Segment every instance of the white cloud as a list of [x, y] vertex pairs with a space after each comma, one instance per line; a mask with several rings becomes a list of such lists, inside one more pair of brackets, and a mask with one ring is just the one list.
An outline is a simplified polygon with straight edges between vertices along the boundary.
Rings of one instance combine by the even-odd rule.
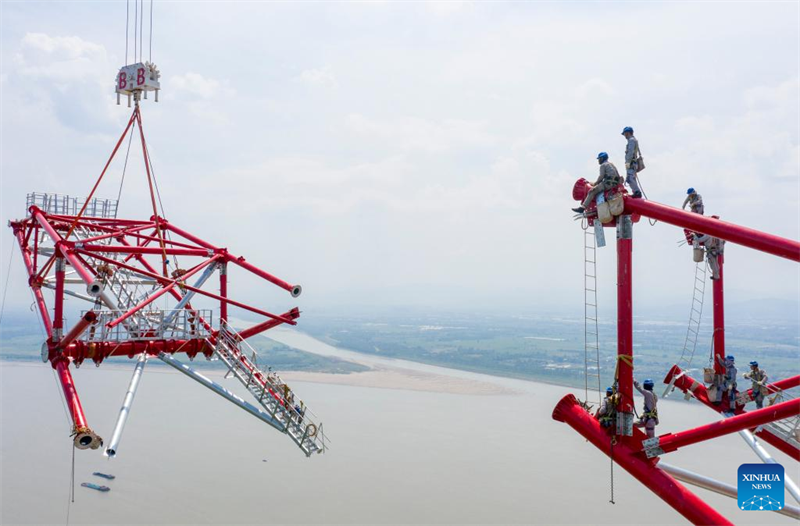
[[338, 88], [338, 83], [336, 77], [333, 72], [331, 67], [327, 65], [321, 68], [304, 70], [299, 77], [302, 81], [310, 85], [316, 85], [328, 88]]

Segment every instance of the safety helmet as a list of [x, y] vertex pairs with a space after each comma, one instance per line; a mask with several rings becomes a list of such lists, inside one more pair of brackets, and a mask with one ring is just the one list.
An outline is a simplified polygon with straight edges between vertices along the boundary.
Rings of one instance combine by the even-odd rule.
[[728, 355], [726, 358], [726, 360], [733, 362], [735, 361], [735, 357], [732, 355]]
[[604, 160], [608, 159], [609, 155], [605, 152], [600, 152], [597, 157], [597, 160]]
[[606, 395], [609, 396], [611, 396], [613, 393], [613, 388], [611, 387], [607, 387], [606, 391]]
[[632, 134], [633, 134], [634, 131], [632, 127], [628, 126], [627, 126], [623, 129], [622, 133], [623, 135], [628, 132]]
[[652, 390], [654, 386], [654, 381], [651, 379], [645, 379], [643, 383], [643, 385], [644, 389], [648, 390]]
[[757, 361], [751, 361], [750, 364], [751, 367], [758, 367], [758, 365], [759, 365]]
[[695, 189], [692, 187], [691, 187], [687, 189], [687, 195], [689, 195], [695, 193]]

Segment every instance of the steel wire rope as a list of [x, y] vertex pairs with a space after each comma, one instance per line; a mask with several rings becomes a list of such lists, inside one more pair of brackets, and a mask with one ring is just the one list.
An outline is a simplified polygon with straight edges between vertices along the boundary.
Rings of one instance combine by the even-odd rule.
[[[146, 143], [145, 146], [146, 156], [149, 163], [150, 171], [151, 172], [157, 198], [161, 212], [162, 217], [166, 217], [165, 211], [160, 193], [160, 190], [158, 185], [157, 178], [155, 173], [151, 155], [149, 151], [149, 144]], [[173, 261], [175, 265], [175, 269], [179, 269], [178, 263], [177, 256], [173, 254]], [[169, 230], [166, 230], [165, 233], [167, 238], [171, 239], [171, 234]]]
[[133, 48], [134, 56], [134, 62], [138, 62], [136, 53], [137, 51], [137, 46], [138, 40], [137, 42], [138, 32], [138, 0], [134, 0], [135, 4], [134, 25], [134, 44]]
[[152, 40], [153, 18], [153, 0], [150, 0], [150, 12], [149, 45], [149, 60], [152, 64]]
[[125, 178], [129, 157], [131, 147], [134, 134], [135, 122], [134, 123], [131, 132], [125, 158], [118, 194], [117, 203], [117, 207], [119, 207], [119, 203], [121, 199], [121, 195]]
[[126, 26], [125, 49], [125, 65], [127, 66], [129, 63], [128, 59], [129, 55], [128, 46], [129, 48], [129, 0], [126, 0]]

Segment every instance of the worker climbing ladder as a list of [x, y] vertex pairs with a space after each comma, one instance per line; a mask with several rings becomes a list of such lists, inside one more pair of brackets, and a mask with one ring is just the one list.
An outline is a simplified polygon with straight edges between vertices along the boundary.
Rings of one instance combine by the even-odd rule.
[[592, 389], [596, 389], [598, 407], [601, 401], [601, 386], [597, 300], [596, 239], [594, 231], [587, 228], [584, 232], [584, 285], [585, 307], [585, 332], [584, 336], [585, 356], [585, 402], [589, 404], [589, 395], [590, 383]]

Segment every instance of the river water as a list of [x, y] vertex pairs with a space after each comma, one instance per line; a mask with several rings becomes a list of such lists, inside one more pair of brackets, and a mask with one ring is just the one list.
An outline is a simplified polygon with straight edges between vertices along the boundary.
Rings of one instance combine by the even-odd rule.
[[[76, 451], [76, 485], [87, 480], [113, 487], [106, 495], [77, 486], [69, 511], [71, 524], [332, 524], [684, 524], [684, 519], [619, 468], [614, 471], [615, 505], [610, 504], [610, 460], [564, 424], [551, 420], [552, 409], [568, 388], [464, 372], [338, 350], [299, 332], [273, 331], [272, 338], [298, 348], [382, 367], [495, 383], [505, 388], [502, 393], [477, 395], [374, 388], [319, 382], [291, 382], [294, 389], [321, 416], [332, 447], [327, 453], [307, 459], [288, 438], [180, 374], [164, 368], [146, 370], [116, 459], [108, 461], [99, 451]], [[0, 363], [0, 509], [2, 524], [64, 524], [67, 517], [71, 459], [69, 427], [52, 370], [44, 364], [21, 365]], [[74, 374], [89, 422], [100, 435], [109, 436], [132, 370], [85, 365]], [[735, 485], [738, 464], [758, 461], [737, 435], [691, 446], [669, 455], [669, 462]], [[715, 420], [712, 412], [700, 406], [667, 400], [660, 403], [661, 432], [684, 429]], [[772, 513], [739, 511], [734, 500], [698, 489], [698, 494], [737, 524], [792, 524], [792, 519]], [[797, 464], [776, 453], [776, 458], [800, 480]], [[211, 372], [212, 378], [237, 391], [235, 381]], [[107, 481], [90, 475], [97, 470], [116, 474], [117, 480]]]

